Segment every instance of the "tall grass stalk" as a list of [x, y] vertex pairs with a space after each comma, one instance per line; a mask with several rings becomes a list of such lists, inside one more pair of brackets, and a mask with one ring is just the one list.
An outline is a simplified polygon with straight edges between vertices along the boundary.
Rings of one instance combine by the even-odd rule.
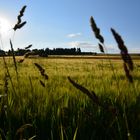
[[[11, 83], [14, 94], [16, 95], [15, 87], [14, 86], [10, 73], [6, 60], [4, 55], [2, 55], [3, 60], [5, 69], [7, 73]], [[2, 48], [4, 48], [3, 43], [1, 36], [0, 35], [0, 39]]]
[[92, 30], [94, 33], [96, 38], [100, 41], [99, 45], [100, 51], [108, 57], [108, 59], [110, 66], [111, 70], [113, 73], [113, 75], [115, 79], [118, 90], [118, 97], [121, 93], [119, 85], [119, 81], [117, 77], [117, 73], [116, 75], [117, 72], [115, 70], [115, 68], [114, 68], [112, 63], [108, 55], [108, 52], [106, 47], [104, 43], [104, 39], [102, 35], [100, 34], [100, 30], [97, 26], [93, 17], [91, 15], [90, 22]]

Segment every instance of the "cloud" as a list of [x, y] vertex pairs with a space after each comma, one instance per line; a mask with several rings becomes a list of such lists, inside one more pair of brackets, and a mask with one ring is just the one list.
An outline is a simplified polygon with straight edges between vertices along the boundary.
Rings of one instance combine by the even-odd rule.
[[69, 38], [73, 38], [78, 37], [82, 35], [82, 33], [71, 33], [73, 34], [68, 34], [67, 37]]
[[[118, 46], [114, 45], [106, 45], [106, 48], [109, 53], [120, 53], [120, 50], [119, 50]], [[126, 48], [128, 49], [128, 53], [140, 53], [140, 48], [138, 47], [132, 47], [134, 48], [131, 47]]]
[[129, 48], [128, 51], [130, 53], [140, 53], [140, 48], [138, 47], [132, 47], [134, 48]]
[[69, 41], [68, 46], [72, 48], [76, 47], [74, 48], [79, 48], [83, 51], [90, 52], [94, 52], [92, 51], [97, 52], [98, 52], [98, 46], [91, 43], [92, 42], [82, 41], [72, 41], [74, 42], [70, 42]]
[[[92, 43], [93, 42], [83, 41], [72, 41], [74, 42], [69, 42], [68, 46], [73, 47], [80, 48], [85, 51], [94, 51], [100, 53], [100, 50], [98, 44], [97, 45]], [[115, 45], [107, 44], [109, 45], [106, 45], [107, 52], [110, 53], [119, 53], [120, 52], [117, 46]]]
[[117, 46], [115, 45], [106, 45], [106, 48], [109, 53], [110, 53], [114, 52], [119, 53], [119, 50]]
[[85, 48], [89, 48], [87, 49], [92, 48], [98, 47], [94, 45], [94, 44], [86, 42], [72, 41], [74, 42], [69, 42], [69, 46], [72, 47]]

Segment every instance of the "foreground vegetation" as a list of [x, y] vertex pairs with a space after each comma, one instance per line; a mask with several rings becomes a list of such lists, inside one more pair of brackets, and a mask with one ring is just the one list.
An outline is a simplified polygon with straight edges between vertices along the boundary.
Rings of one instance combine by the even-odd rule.
[[[0, 95], [1, 97], [0, 104], [1, 109], [0, 114], [0, 128], [1, 136], [7, 139], [19, 139], [25, 138], [40, 139], [44, 140], [49, 139], [129, 139], [139, 139], [140, 137], [139, 133], [140, 129], [140, 97], [139, 93], [140, 89], [140, 75], [139, 71], [140, 67], [140, 61], [135, 61], [135, 69], [133, 74], [134, 80], [133, 84], [130, 84], [126, 78], [123, 70], [122, 69], [122, 60], [112, 60], [112, 63], [115, 69], [119, 85], [117, 87], [115, 77], [114, 77], [109, 65], [108, 60], [84, 59], [43, 59], [39, 58], [35, 59], [27, 59], [22, 63], [18, 63], [18, 78], [14, 68], [12, 58], [6, 58], [11, 77], [12, 85], [8, 77], [7, 79], [3, 70], [0, 73]], [[96, 93], [98, 99], [95, 103], [85, 94], [73, 86], [68, 79], [68, 75], [74, 81], [87, 89]], [[45, 69], [45, 74], [49, 76], [48, 80], [43, 77], [35, 64], [38, 64]], [[1, 67], [4, 67], [3, 61], [1, 60]], [[14, 85], [14, 90], [13, 88], [12, 84]], [[7, 95], [4, 95], [6, 91]]]

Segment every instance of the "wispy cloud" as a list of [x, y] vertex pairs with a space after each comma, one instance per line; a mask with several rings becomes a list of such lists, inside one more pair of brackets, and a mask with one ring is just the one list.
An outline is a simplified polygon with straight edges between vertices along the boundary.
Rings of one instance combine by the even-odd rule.
[[82, 33], [71, 33], [73, 34], [68, 34], [67, 37], [69, 38], [73, 38], [78, 37], [82, 35]]
[[119, 53], [119, 50], [117, 46], [115, 45], [107, 44], [109, 45], [106, 45], [107, 52], [110, 53]]
[[[97, 45], [92, 43], [93, 42], [83, 41], [72, 41], [74, 42], [69, 42], [68, 45], [69, 47], [73, 47], [80, 48], [85, 51], [87, 50], [88, 51], [93, 51], [101, 53], [100, 52], [98, 44]], [[118, 47], [114, 45], [108, 44], [107, 46], [106, 44], [106, 48], [108, 52], [109, 53], [119, 53], [119, 51]]]
[[[120, 50], [117, 48], [119, 47], [114, 44], [114, 45], [109, 44], [111, 45], [106, 45], [106, 50], [107, 48], [108, 53], [120, 53]], [[131, 53], [140, 53], [140, 48], [139, 47], [135, 47], [131, 48], [133, 47], [128, 47], [128, 52]]]
[[97, 46], [91, 43], [87, 42], [85, 42], [73, 41], [74, 42], [69, 42], [69, 46], [72, 47], [86, 48], [93, 48], [97, 47]]
[[132, 49], [133, 48], [128, 49], [129, 51], [129, 53], [140, 53], [140, 48], [139, 47], [135, 47]]

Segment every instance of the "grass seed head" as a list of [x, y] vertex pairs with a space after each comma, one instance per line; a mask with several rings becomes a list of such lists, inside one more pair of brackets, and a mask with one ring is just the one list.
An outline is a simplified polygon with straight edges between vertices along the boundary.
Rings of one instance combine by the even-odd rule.
[[124, 69], [126, 76], [130, 83], [133, 83], [133, 79], [132, 75], [131, 75], [126, 63], [124, 63]]
[[102, 53], [105, 53], [104, 50], [103, 46], [99, 43], [98, 46], [99, 44], [99, 48]]
[[44, 80], [48, 80], [48, 76], [49, 75], [45, 74], [45, 70], [46, 69], [42, 68], [42, 66], [37, 63], [34, 63], [36, 67], [37, 67], [40, 72], [40, 74], [46, 79]]
[[32, 44], [28, 45], [26, 48], [25, 46], [25, 50], [26, 50], [32, 47]]
[[44, 87], [45, 87], [45, 83], [41, 80], [40, 79], [40, 84]]
[[13, 29], [14, 29], [15, 32], [16, 30], [21, 28], [28, 22], [25, 21], [19, 24], [16, 24]]
[[95, 22], [93, 17], [91, 15], [90, 22], [92, 30], [94, 33], [96, 38], [99, 39], [100, 42], [103, 43], [104, 43], [104, 39], [100, 33], [100, 30], [97, 26]]
[[91, 91], [93, 92], [91, 92], [87, 89], [79, 84], [78, 84], [75, 82], [69, 77], [68, 78], [69, 82], [75, 87], [81, 91], [82, 91], [82, 93], [86, 94], [93, 102], [95, 104], [99, 106], [100, 106], [99, 99], [95, 93], [96, 92]]
[[47, 74], [43, 73], [42, 76], [46, 79], [44, 80], [48, 80], [48, 78], [49, 78]]
[[[133, 68], [133, 62], [130, 55], [129, 56], [127, 48], [124, 44], [124, 42], [121, 36], [112, 28], [111, 27], [111, 31], [118, 45], [119, 50], [120, 48], [122, 58], [124, 62], [125, 64], [126, 62], [125, 66], [127, 63], [129, 70], [131, 70], [132, 72]], [[124, 69], [127, 71], [125, 67], [124, 65]]]
[[26, 23], [26, 21], [22, 22], [21, 18], [24, 14], [25, 10], [27, 6], [25, 6], [27, 5], [23, 6], [19, 13], [18, 17], [17, 15], [17, 20], [18, 20], [13, 29], [15, 31], [18, 29], [22, 28]]

